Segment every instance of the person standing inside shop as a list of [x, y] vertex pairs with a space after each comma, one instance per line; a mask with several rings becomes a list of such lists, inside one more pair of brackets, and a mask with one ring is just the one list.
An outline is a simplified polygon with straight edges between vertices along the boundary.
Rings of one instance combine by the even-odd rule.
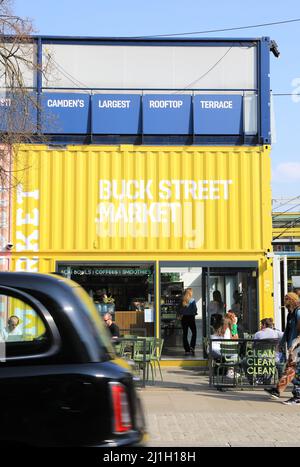
[[[183, 295], [181, 303], [179, 309], [179, 314], [181, 321], [183, 332], [183, 345], [186, 355], [195, 355], [195, 349], [197, 333], [196, 326], [195, 317], [197, 314], [197, 308], [195, 300], [193, 297], [193, 292], [192, 288], [187, 288]], [[190, 344], [188, 341], [188, 331], [190, 328], [192, 335]]]
[[208, 321], [210, 325], [211, 329], [215, 328], [215, 320], [216, 320], [220, 319], [218, 315], [224, 316], [224, 303], [223, 303], [221, 294], [219, 290], [215, 290], [213, 293], [213, 300], [209, 302], [208, 309]]
[[280, 343], [280, 346], [286, 345], [288, 352], [288, 360], [284, 372], [279, 381], [276, 387], [265, 389], [272, 397], [278, 399], [289, 383], [294, 379], [296, 372], [296, 364], [295, 349], [297, 348], [300, 334], [300, 303], [297, 294], [290, 292], [284, 297], [284, 305], [288, 310], [287, 323], [286, 328]]

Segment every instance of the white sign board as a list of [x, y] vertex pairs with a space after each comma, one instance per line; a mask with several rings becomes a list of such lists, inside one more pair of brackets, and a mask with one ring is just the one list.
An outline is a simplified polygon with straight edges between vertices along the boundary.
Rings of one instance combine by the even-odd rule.
[[154, 321], [153, 310], [152, 308], [145, 308], [144, 311], [144, 322], [147, 323], [152, 323]]
[[299, 287], [300, 289], [300, 276], [292, 276], [292, 282], [293, 288], [297, 288]]

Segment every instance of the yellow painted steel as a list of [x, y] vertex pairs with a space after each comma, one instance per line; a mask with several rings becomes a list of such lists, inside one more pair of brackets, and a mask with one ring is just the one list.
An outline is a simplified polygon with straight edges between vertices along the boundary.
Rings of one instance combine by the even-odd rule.
[[282, 238], [282, 239], [291, 238], [300, 238], [300, 212], [295, 212], [290, 211], [288, 212], [272, 212], [273, 226], [272, 231], [273, 239], [277, 239]]
[[[17, 168], [21, 181], [15, 205], [15, 232], [19, 250], [48, 252], [122, 252], [126, 251], [145, 252], [182, 253], [195, 252], [261, 252], [270, 247], [271, 224], [270, 213], [270, 161], [268, 148], [197, 148], [177, 147], [167, 148], [127, 146], [119, 148], [85, 146], [69, 148], [65, 150], [53, 150], [37, 147], [26, 147], [19, 150]], [[122, 187], [128, 188], [124, 197]]]
[[259, 303], [262, 314], [273, 315], [272, 294], [272, 273], [271, 262], [266, 255], [271, 249], [272, 230], [271, 219], [271, 169], [269, 147], [177, 147], [115, 146], [76, 146], [63, 149], [50, 149], [45, 146], [24, 145], [19, 147], [15, 168], [19, 183], [18, 191], [13, 195], [13, 228], [15, 249], [12, 255], [12, 270], [55, 271], [56, 261], [158, 261], [162, 260], [207, 261], [257, 261], [259, 268]]
[[165, 368], [172, 367], [201, 367], [207, 369], [208, 369], [207, 364], [208, 364], [207, 360], [201, 360], [197, 359], [189, 360], [183, 360], [176, 359], [172, 360], [161, 360], [160, 362], [160, 366]]
[[291, 228], [285, 227], [286, 228], [280, 227], [282, 228], [273, 228], [272, 233], [273, 233], [273, 237], [274, 239], [279, 238], [293, 238], [295, 237], [300, 238], [300, 227], [295, 228]]

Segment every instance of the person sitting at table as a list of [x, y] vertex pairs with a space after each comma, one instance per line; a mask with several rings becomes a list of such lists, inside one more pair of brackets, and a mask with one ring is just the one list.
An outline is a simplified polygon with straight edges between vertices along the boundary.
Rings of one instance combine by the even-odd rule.
[[283, 332], [274, 329], [274, 325], [273, 318], [265, 318], [261, 320], [260, 325], [260, 331], [256, 332], [254, 336], [254, 339], [281, 339], [283, 335]]
[[[274, 329], [273, 318], [265, 318], [260, 321], [260, 330], [254, 334], [252, 344], [250, 340], [247, 342], [248, 353], [243, 360], [243, 368], [248, 380], [251, 385], [267, 385], [272, 383], [274, 366], [276, 366], [279, 377], [282, 373], [282, 368], [284, 360], [284, 355], [279, 350], [277, 344], [282, 336], [283, 333]], [[260, 357], [262, 353], [265, 357]]]
[[221, 358], [221, 344], [220, 340], [225, 339], [230, 339], [231, 332], [230, 331], [229, 324], [229, 320], [219, 315], [221, 317], [216, 321], [215, 325], [215, 329], [214, 327], [213, 333], [210, 337], [211, 340], [215, 340], [218, 342], [212, 342], [212, 356], [217, 359]]
[[[212, 342], [212, 346], [211, 348], [212, 352], [211, 354], [214, 359], [220, 360], [222, 356], [221, 353], [221, 349], [222, 339], [228, 340], [232, 340], [232, 330], [231, 326], [232, 324], [231, 320], [227, 317], [223, 317], [218, 320], [218, 328], [214, 329], [214, 333], [210, 336], [211, 340], [215, 341], [217, 342]], [[235, 377], [240, 376], [239, 373], [235, 372], [233, 368], [229, 367], [227, 369], [226, 377], [231, 378]], [[238, 354], [234, 352], [231, 356], [227, 355], [227, 357], [234, 359], [238, 359]]]
[[112, 339], [118, 339], [120, 335], [119, 328], [114, 322], [113, 324], [112, 316], [110, 313], [106, 313], [104, 316], [104, 322], [106, 326], [110, 332], [112, 337]]
[[238, 333], [238, 327], [237, 325], [238, 319], [234, 312], [231, 310], [230, 310], [226, 313], [225, 318], [227, 318], [229, 321], [229, 325], [231, 334], [230, 338], [234, 339], [238, 339], [239, 338]]
[[[276, 339], [280, 341], [283, 336], [283, 332], [276, 329], [274, 329], [274, 323], [273, 318], [265, 318], [260, 321], [260, 331], [256, 332], [254, 336], [254, 340]], [[278, 377], [280, 378], [282, 374], [283, 369], [283, 365], [285, 362], [285, 355], [279, 350], [278, 350], [275, 357], [277, 372], [278, 370]]]

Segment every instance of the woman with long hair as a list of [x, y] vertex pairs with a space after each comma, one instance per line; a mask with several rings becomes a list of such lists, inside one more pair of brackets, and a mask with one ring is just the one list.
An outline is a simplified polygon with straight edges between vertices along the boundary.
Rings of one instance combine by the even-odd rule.
[[[196, 339], [197, 335], [195, 317], [197, 314], [197, 308], [195, 300], [193, 297], [193, 292], [192, 288], [187, 288], [184, 293], [182, 299], [180, 306], [179, 313], [181, 318], [181, 322], [183, 331], [183, 345], [186, 355], [195, 355], [195, 351]], [[191, 342], [188, 342], [188, 329], [190, 329], [192, 333]]]
[[228, 338], [237, 339], [239, 338], [238, 333], [237, 324], [238, 320], [235, 314], [232, 310], [230, 310], [225, 314], [225, 318], [229, 320], [230, 333], [230, 337]]

